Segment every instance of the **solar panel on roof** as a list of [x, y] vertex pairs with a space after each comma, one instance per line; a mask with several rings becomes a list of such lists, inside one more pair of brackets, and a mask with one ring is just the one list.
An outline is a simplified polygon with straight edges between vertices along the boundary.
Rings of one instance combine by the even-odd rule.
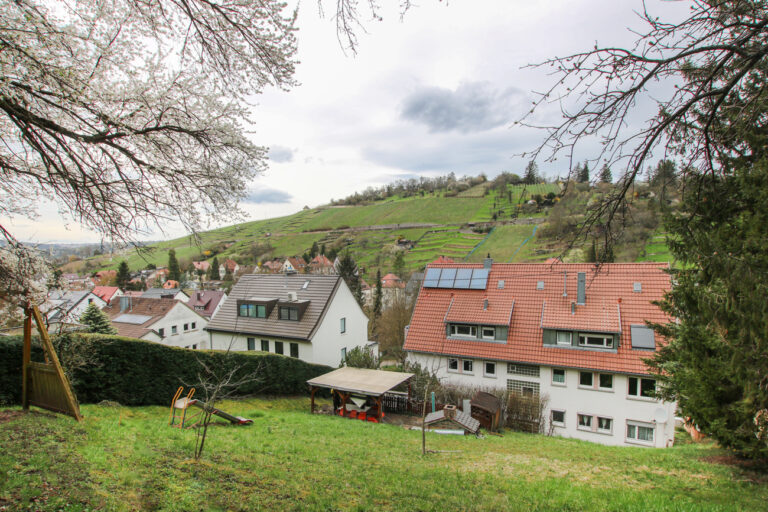
[[487, 281], [489, 273], [489, 269], [473, 269], [471, 282], [470, 283], [470, 289], [486, 289], [487, 285]]
[[437, 287], [440, 275], [442, 269], [436, 268], [429, 268], [426, 272], [423, 284], [424, 287]]
[[438, 285], [439, 288], [453, 288], [455, 278], [457, 270], [456, 268], [443, 268]]

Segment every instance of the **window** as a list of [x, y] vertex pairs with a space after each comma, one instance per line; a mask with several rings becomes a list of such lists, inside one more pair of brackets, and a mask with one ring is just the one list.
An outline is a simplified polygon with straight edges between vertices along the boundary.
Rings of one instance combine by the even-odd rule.
[[572, 345], [572, 333], [567, 331], [556, 331], [556, 339], [557, 345]]
[[477, 333], [476, 326], [469, 325], [465, 325], [451, 324], [450, 329], [450, 334], [453, 336], [457, 336], [476, 337]]
[[160, 328], [159, 330], [158, 328], [158, 333], [160, 337], [165, 337], [165, 330], [164, 328]]
[[238, 311], [238, 316], [242, 317], [261, 318], [266, 318], [266, 306], [262, 304], [245, 304], [240, 304]]
[[177, 333], [177, 325], [176, 327], [175, 325], [171, 327], [171, 331], [172, 335], [176, 335]]
[[290, 343], [289, 347], [290, 349], [290, 356], [294, 358], [298, 358], [299, 356], [299, 348], [298, 343]]
[[340, 321], [340, 333], [342, 333], [342, 334], [346, 332], [346, 318], [341, 318]]
[[565, 426], [565, 411], [559, 410], [551, 410], [551, 424], [559, 426]]
[[284, 354], [283, 346], [283, 342], [277, 341], [274, 342], [275, 346], [275, 353], [278, 354]]
[[192, 347], [193, 350], [196, 350], [197, 348], [197, 344], [193, 344]]
[[254, 350], [255, 350], [255, 338], [250, 337], [248, 338], [247, 339], [247, 350], [251, 351]]
[[514, 363], [508, 363], [507, 373], [511, 374], [534, 377], [539, 377], [540, 373], [539, 366]]
[[651, 350], [655, 350], [655, 335], [653, 330], [644, 325], [631, 325], [631, 345], [633, 349]]
[[288, 307], [282, 306], [278, 308], [279, 314], [279, 320], [287, 320], [298, 321], [298, 308], [294, 307]]
[[347, 352], [346, 347], [341, 349], [341, 360], [343, 363], [346, 359]]
[[598, 348], [613, 348], [613, 337], [611, 336], [579, 334], [579, 346], [583, 347]]
[[261, 342], [261, 350], [267, 352], [269, 352], [269, 340], [262, 339]]
[[495, 338], [495, 328], [493, 327], [482, 327], [481, 331], [482, 333], [482, 338], [485, 339], [494, 340]]
[[611, 374], [599, 374], [598, 385], [600, 389], [613, 389], [613, 382]]
[[589, 387], [593, 387], [593, 374], [590, 372], [580, 372], [579, 375], [579, 385], [582, 386]]
[[632, 440], [647, 443], [652, 443], [654, 439], [654, 429], [651, 425], [632, 422], [627, 422], [627, 440]]
[[462, 360], [462, 368], [464, 373], [472, 373], [473, 371], [473, 361], [471, 360]]
[[196, 322], [192, 322], [191, 325], [191, 329], [194, 329], [192, 330], [196, 329]]
[[589, 415], [578, 414], [578, 428], [584, 430], [592, 430], [592, 425], [593, 417]]
[[539, 383], [535, 382], [530, 382], [512, 379], [507, 379], [507, 389], [512, 392], [517, 393], [524, 396], [531, 396], [538, 395], [540, 391], [540, 387]]
[[490, 362], [486, 361], [484, 364], [484, 375], [490, 377], [495, 377], [496, 375], [496, 363], [494, 362]]
[[610, 433], [612, 430], [612, 418], [598, 417], [597, 420], [597, 431], [604, 433]]
[[448, 361], [448, 371], [451, 371], [458, 372], [458, 359], [454, 358], [449, 358]]
[[186, 331], [189, 330], [189, 324], [184, 324], [183, 328], [185, 332]]
[[88, 299], [88, 304], [89, 304], [93, 303], [93, 299], [91, 298]]
[[565, 370], [563, 369], [553, 368], [552, 373], [552, 383], [555, 384], [565, 385]]
[[655, 379], [633, 377], [629, 377], [628, 382], [628, 395], [636, 397], [655, 398], [656, 384]]

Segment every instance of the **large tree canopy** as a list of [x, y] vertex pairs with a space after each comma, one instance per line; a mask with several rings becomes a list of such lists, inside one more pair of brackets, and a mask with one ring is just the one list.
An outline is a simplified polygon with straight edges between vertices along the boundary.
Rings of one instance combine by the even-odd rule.
[[[267, 86], [291, 87], [295, 63], [295, 12], [286, 12], [286, 4], [273, 0], [110, 0], [75, 0], [67, 3], [47, 0], [0, 0], [0, 215], [33, 215], [39, 198], [53, 198], [79, 222], [116, 241], [131, 241], [139, 233], [168, 220], [179, 221], [190, 230], [196, 230], [203, 219], [230, 218], [250, 179], [265, 166], [266, 150], [247, 139], [249, 98]], [[0, 277], [16, 275], [14, 269], [2, 263]]]

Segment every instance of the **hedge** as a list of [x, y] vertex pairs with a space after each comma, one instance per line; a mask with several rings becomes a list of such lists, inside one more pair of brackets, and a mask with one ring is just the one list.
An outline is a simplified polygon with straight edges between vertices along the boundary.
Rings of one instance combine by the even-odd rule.
[[[291, 357], [260, 352], [244, 352], [196, 351], [166, 346], [162, 344], [117, 336], [90, 334], [76, 334], [59, 337], [55, 342], [63, 363], [67, 361], [67, 354], [77, 353], [82, 365], [71, 364], [69, 373], [79, 403], [95, 403], [105, 400], [117, 402], [123, 405], [167, 405], [180, 385], [198, 387], [206, 366], [221, 376], [232, 368], [237, 368], [234, 381], [244, 381], [231, 393], [236, 396], [259, 394], [299, 395], [308, 393], [307, 380], [332, 370], [327, 366], [312, 364]], [[0, 403], [19, 404], [21, 400], [21, 378], [22, 340], [20, 336], [0, 338]], [[33, 345], [33, 360], [42, 360], [42, 349]], [[196, 397], [204, 398], [199, 392]]]

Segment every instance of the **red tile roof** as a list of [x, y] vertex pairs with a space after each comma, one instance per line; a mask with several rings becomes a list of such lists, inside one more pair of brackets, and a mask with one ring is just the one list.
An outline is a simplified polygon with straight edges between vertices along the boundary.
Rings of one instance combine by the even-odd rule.
[[109, 303], [113, 297], [119, 290], [119, 288], [115, 286], [95, 286], [92, 291], [96, 295], [106, 302]]
[[450, 258], [440, 255], [437, 259], [432, 262], [432, 264], [453, 263], [454, 263], [454, 260]]
[[[493, 264], [485, 290], [421, 288], [403, 348], [408, 351], [517, 362], [641, 374], [649, 373], [643, 360], [652, 354], [646, 350], [631, 349], [631, 325], [644, 325], [645, 321], [664, 323], [670, 319], [651, 301], [660, 300], [671, 287], [670, 276], [664, 271], [669, 265], [654, 263], [605, 264], [598, 269], [592, 264]], [[543, 326], [579, 330], [621, 332], [620, 344], [616, 352], [548, 346], [543, 345]], [[465, 323], [496, 323], [512, 305], [511, 321], [501, 322], [509, 327], [507, 343], [447, 339], [445, 319]], [[577, 301], [577, 272], [586, 272], [586, 305], [574, 305], [574, 315], [571, 304]], [[482, 264], [441, 264], [430, 268], [482, 268]], [[641, 282], [642, 292], [633, 291], [634, 282]], [[485, 297], [490, 304], [486, 313], [482, 308]]]
[[329, 267], [333, 267], [333, 263], [324, 255], [318, 254], [310, 261], [309, 266]]
[[192, 263], [195, 269], [198, 270], [204, 271], [208, 271], [210, 267], [210, 263], [206, 261], [193, 261]]
[[191, 295], [190, 299], [187, 303], [187, 305], [195, 310], [199, 314], [208, 318], [210, 318], [221, 300], [226, 296], [225, 291], [202, 290], [204, 291], [196, 291]]
[[405, 288], [406, 285], [402, 281], [398, 276], [390, 272], [381, 278], [382, 286], [384, 288]]
[[163, 283], [162, 287], [167, 290], [170, 289], [179, 288], [179, 282], [175, 280], [168, 280], [164, 283]]

